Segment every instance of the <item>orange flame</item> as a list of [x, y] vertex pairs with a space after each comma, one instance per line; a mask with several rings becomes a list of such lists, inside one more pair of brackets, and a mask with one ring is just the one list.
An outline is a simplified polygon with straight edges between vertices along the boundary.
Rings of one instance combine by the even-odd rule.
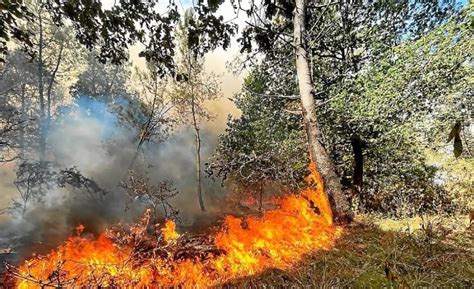
[[[133, 247], [116, 244], [104, 234], [94, 240], [78, 236], [71, 237], [62, 245], [45, 257], [35, 257], [26, 261], [17, 270], [17, 288], [39, 288], [46, 286], [56, 286], [68, 288], [79, 287], [99, 287], [156, 288], [164, 286], [207, 287], [222, 284], [232, 279], [249, 276], [273, 267], [286, 269], [298, 262], [305, 254], [321, 249], [328, 249], [332, 247], [341, 230], [333, 225], [331, 209], [315, 164], [310, 164], [311, 173], [307, 178], [308, 188], [299, 194], [290, 195], [277, 201], [280, 208], [264, 212], [262, 216], [241, 218], [227, 216], [223, 228], [215, 235], [214, 244], [223, 254], [209, 254], [203, 259], [190, 258], [177, 260], [151, 254], [149, 258], [137, 262], [134, 258]], [[161, 230], [164, 240], [170, 242], [180, 238], [174, 222], [168, 220]]]
[[179, 235], [176, 231], [176, 224], [171, 220], [166, 220], [164, 228], [161, 229], [162, 234], [166, 242], [170, 242], [176, 240], [179, 236]]

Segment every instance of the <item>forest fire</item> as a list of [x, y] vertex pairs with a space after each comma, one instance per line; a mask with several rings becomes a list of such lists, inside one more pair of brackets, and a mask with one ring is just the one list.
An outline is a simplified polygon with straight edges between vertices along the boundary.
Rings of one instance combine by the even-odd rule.
[[83, 226], [77, 227], [77, 234], [46, 256], [34, 256], [18, 267], [9, 270], [17, 288], [71, 287], [116, 287], [153, 288], [164, 286], [206, 287], [222, 284], [233, 279], [252, 275], [273, 267], [284, 269], [289, 267], [299, 260], [303, 255], [319, 249], [330, 249], [340, 232], [340, 228], [335, 227], [332, 222], [332, 213], [315, 166], [311, 165], [311, 174], [307, 177], [308, 187], [299, 194], [292, 194], [278, 201], [278, 209], [266, 211], [260, 216], [251, 216], [240, 218], [227, 215], [223, 228], [218, 229], [214, 235], [199, 238], [177, 233], [175, 223], [169, 220], [152, 234], [149, 230], [150, 213], [148, 210], [141, 222], [129, 229], [110, 229], [94, 239], [83, 234]]

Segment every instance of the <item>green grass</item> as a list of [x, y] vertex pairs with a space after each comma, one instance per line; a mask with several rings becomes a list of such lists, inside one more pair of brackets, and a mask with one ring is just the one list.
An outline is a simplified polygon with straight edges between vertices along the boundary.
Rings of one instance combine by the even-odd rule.
[[223, 287], [254, 288], [297, 287], [318, 288], [474, 288], [474, 271], [473, 226], [469, 228], [468, 220], [464, 218], [416, 218], [396, 221], [392, 220], [376, 219], [372, 217], [358, 220], [345, 228], [344, 233], [338, 241], [335, 247], [329, 251], [317, 252], [306, 258], [289, 271], [284, 271], [277, 269], [271, 269], [259, 275], [233, 281]]

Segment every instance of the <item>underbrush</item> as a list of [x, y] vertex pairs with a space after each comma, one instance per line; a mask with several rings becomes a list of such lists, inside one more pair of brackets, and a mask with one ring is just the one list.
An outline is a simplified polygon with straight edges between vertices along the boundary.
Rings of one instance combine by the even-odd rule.
[[298, 264], [290, 271], [284, 271], [276, 269], [268, 270], [262, 274], [224, 285], [229, 288], [286, 288], [290, 287], [299, 288], [399, 288], [474, 288], [474, 250], [473, 246], [474, 224], [470, 226], [468, 218], [464, 216], [460, 217], [444, 218], [434, 216], [413, 218], [401, 220], [390, 220], [359, 216], [355, 222], [345, 228], [343, 236], [339, 240], [334, 248], [328, 251], [315, 253]]

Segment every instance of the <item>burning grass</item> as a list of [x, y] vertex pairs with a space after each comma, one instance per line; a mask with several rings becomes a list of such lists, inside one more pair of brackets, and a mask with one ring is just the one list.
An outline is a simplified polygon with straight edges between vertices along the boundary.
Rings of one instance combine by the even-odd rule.
[[332, 247], [341, 230], [333, 225], [331, 211], [318, 173], [312, 164], [307, 189], [299, 194], [293, 194], [277, 201], [278, 209], [266, 211], [260, 217], [252, 216], [240, 218], [228, 215], [222, 228], [216, 228], [215, 234], [200, 236], [176, 233], [175, 224], [169, 220], [151, 230], [149, 223], [151, 213], [148, 211], [140, 222], [129, 228], [118, 226], [103, 233], [96, 238], [82, 234], [84, 227], [78, 227], [76, 235], [71, 237], [62, 245], [46, 256], [35, 256], [25, 262], [17, 268], [9, 268], [10, 275], [18, 288], [71, 287], [122, 287], [145, 288], [165, 286], [206, 287], [219, 285], [234, 279], [246, 277], [263, 272], [269, 268], [288, 269], [300, 260], [307, 253]]

